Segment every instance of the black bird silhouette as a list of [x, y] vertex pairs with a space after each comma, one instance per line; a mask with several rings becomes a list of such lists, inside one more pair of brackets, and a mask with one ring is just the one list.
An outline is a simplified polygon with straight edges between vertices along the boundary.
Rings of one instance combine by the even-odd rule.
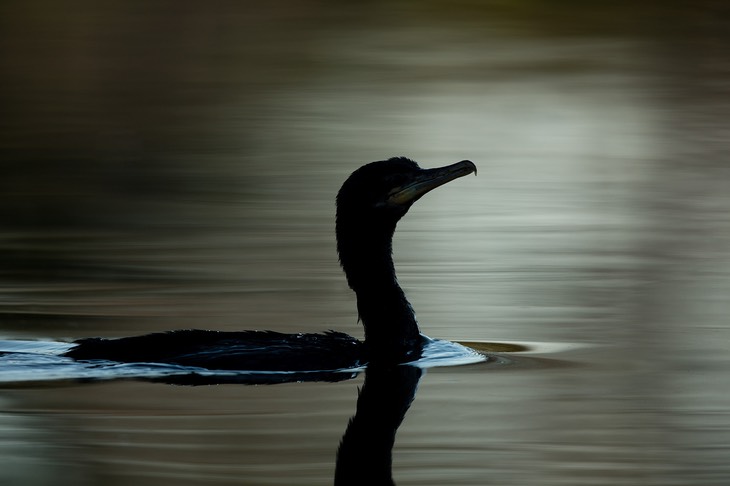
[[422, 169], [412, 160], [401, 157], [365, 164], [353, 173], [344, 183], [337, 196], [336, 234], [339, 257], [349, 285], [356, 292], [358, 313], [365, 330], [364, 343], [344, 333], [332, 331], [320, 334], [285, 334], [268, 331], [225, 332], [202, 330], [181, 330], [114, 339], [90, 338], [78, 340], [65, 355], [77, 360], [105, 360], [127, 363], [161, 363], [204, 368], [210, 370], [230, 370], [306, 372], [357, 368], [368, 363], [391, 364], [417, 360], [429, 339], [421, 334], [412, 308], [397, 281], [392, 256], [392, 239], [397, 223], [417, 200], [431, 190], [460, 177], [476, 172], [476, 165], [466, 160], [442, 168]]

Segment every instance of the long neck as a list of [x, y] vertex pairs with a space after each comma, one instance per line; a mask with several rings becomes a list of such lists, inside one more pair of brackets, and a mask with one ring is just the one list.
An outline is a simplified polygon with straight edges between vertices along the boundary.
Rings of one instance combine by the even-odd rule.
[[[356, 293], [359, 316], [365, 329], [365, 340], [369, 350], [371, 361], [402, 361], [413, 357], [418, 350], [421, 339], [416, 319], [412, 308], [397, 281], [392, 256], [392, 239], [396, 221], [366, 224], [359, 218], [349, 218], [345, 221], [338, 217], [337, 231], [338, 249], [341, 262], [350, 286]], [[360, 224], [350, 224], [353, 220]]]

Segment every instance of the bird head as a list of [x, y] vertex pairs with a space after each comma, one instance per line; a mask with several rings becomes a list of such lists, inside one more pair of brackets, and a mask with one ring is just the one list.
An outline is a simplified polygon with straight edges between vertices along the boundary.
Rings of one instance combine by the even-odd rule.
[[476, 167], [471, 161], [465, 160], [448, 166], [431, 169], [421, 169], [415, 161], [403, 157], [398, 157], [371, 163], [358, 168], [345, 182], [337, 195], [338, 223], [346, 215], [354, 224], [362, 224], [368, 220], [394, 224], [407, 213], [414, 202], [431, 190], [455, 179], [477, 171]]

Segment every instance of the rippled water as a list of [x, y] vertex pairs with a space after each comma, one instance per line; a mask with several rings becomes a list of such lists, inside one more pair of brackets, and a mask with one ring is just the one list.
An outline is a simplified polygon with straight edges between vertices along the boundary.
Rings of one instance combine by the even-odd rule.
[[[75, 344], [53, 341], [32, 341], [10, 340], [0, 342], [0, 385], [7, 388], [28, 386], [36, 384], [72, 381], [96, 381], [132, 379], [166, 382], [191, 385], [236, 383], [249, 385], [315, 381], [339, 381], [353, 378], [366, 369], [365, 365], [358, 363], [346, 368], [299, 370], [248, 369], [244, 367], [237, 369], [209, 369], [199, 366], [187, 366], [176, 364], [148, 362], [136, 362], [122, 363], [107, 359], [76, 360], [62, 355], [73, 348]], [[493, 354], [493, 348], [501, 350], [527, 350], [518, 344], [473, 343], [471, 348], [447, 340], [429, 340], [422, 348], [420, 358], [402, 365], [422, 369], [449, 366], [458, 366], [485, 362], [505, 364], [510, 361]]]
[[[179, 386], [135, 380], [141, 370], [122, 366], [110, 371], [130, 379], [81, 381], [54, 356], [73, 339], [91, 336], [121, 336], [181, 328], [315, 332], [334, 329], [362, 337], [352, 296], [338, 267], [333, 236], [334, 196], [342, 181], [361, 163], [406, 154], [428, 168], [470, 158], [479, 167], [479, 177], [456, 180], [419, 201], [399, 226], [394, 244], [398, 274], [427, 336], [465, 342], [494, 358], [485, 362], [433, 368], [403, 378], [402, 410], [414, 394], [393, 446], [393, 475], [398, 485], [726, 485], [730, 480], [730, 362], [727, 351], [730, 340], [730, 181], [727, 139], [728, 104], [724, 17], [703, 2], [691, 12], [618, 2], [603, 8], [480, 7], [378, 3], [355, 9], [324, 3], [250, 8], [236, 5], [156, 7], [119, 1], [103, 8], [82, 2], [68, 8], [42, 2], [8, 2], [0, 16], [2, 79], [0, 215], [5, 223], [0, 243], [0, 337], [11, 352], [0, 357], [0, 483], [13, 485], [332, 484], [337, 448], [356, 409], [364, 372], [344, 381], [272, 385]], [[370, 375], [368, 389], [400, 391], [397, 380]], [[358, 456], [365, 471], [374, 455], [363, 449]]]

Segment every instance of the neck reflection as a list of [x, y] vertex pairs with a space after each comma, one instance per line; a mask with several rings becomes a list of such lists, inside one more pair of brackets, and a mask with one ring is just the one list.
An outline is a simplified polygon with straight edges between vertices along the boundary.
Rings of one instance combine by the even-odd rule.
[[419, 367], [405, 365], [398, 365], [390, 367], [371, 366], [367, 368], [364, 387], [360, 390], [355, 414], [350, 420], [338, 450], [334, 486], [381, 485], [393, 485], [392, 472], [392, 453], [396, 432], [415, 397], [418, 384], [423, 372]]

